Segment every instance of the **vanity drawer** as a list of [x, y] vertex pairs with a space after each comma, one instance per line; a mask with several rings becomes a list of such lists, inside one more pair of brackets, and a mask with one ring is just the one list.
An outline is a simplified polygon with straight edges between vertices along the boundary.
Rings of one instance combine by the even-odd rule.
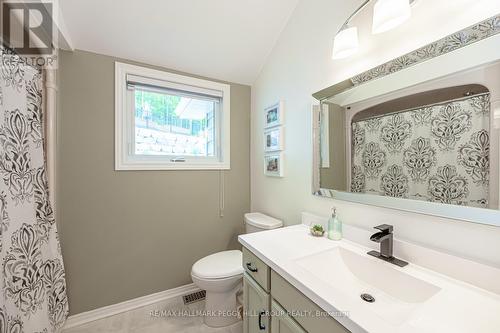
[[[309, 313], [325, 312], [323, 310], [274, 271], [272, 271], [271, 275], [272, 297], [288, 312]], [[299, 317], [293, 317], [308, 333], [323, 333], [327, 332], [332, 333], [348, 333], [350, 332], [331, 316], [297, 316]]]
[[245, 248], [243, 248], [243, 266], [246, 272], [267, 292], [271, 291], [270, 290], [270, 269], [265, 263], [255, 256], [255, 255]]

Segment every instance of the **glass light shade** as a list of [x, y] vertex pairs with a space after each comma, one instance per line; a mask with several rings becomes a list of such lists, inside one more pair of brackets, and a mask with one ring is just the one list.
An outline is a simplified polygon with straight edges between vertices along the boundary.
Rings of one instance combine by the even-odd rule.
[[373, 20], [372, 33], [376, 34], [384, 32], [390, 30], [403, 23], [411, 17], [411, 9], [409, 0], [378, 0], [374, 6]]
[[357, 52], [359, 44], [358, 39], [358, 32], [357, 27], [349, 27], [342, 30], [335, 36], [333, 49], [333, 53], [332, 58], [335, 59], [340, 59], [348, 57], [353, 54]]

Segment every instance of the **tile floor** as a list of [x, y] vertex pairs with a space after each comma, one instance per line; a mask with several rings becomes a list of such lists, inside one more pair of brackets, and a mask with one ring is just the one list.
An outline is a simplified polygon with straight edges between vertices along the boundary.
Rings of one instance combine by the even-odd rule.
[[63, 330], [62, 333], [142, 333], [243, 333], [242, 321], [229, 327], [216, 329], [206, 326], [203, 322], [203, 318], [199, 316], [178, 316], [166, 317], [165, 314], [178, 313], [195, 313], [204, 309], [204, 303], [203, 301], [184, 306], [181, 296], [169, 301], [157, 303], [141, 308], [121, 314], [102, 319], [88, 324]]

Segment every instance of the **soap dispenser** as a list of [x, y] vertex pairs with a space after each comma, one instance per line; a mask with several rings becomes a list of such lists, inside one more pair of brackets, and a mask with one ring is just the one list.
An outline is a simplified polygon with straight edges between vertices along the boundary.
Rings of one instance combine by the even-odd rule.
[[342, 238], [342, 224], [340, 220], [338, 218], [336, 208], [332, 208], [332, 213], [328, 221], [328, 238], [332, 240], [341, 240]]

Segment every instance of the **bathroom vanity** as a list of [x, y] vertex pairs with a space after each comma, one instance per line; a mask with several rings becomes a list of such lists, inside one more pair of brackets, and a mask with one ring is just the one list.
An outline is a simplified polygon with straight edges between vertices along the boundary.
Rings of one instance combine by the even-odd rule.
[[[336, 321], [333, 317], [326, 315], [321, 317], [316, 315], [306, 316], [305, 313], [318, 314], [324, 313], [323, 310], [267, 265], [247, 248], [243, 248], [243, 264], [245, 268], [244, 281], [244, 291], [245, 299], [244, 308], [246, 312], [244, 323], [245, 332], [265, 332], [288, 333], [321, 332], [343, 333], [349, 331]], [[287, 313], [296, 313], [295, 317]]]
[[[246, 312], [244, 319], [244, 333], [263, 332], [288, 333], [322, 332], [343, 333], [349, 331], [330, 315], [316, 316], [326, 312], [318, 306], [272, 269], [248, 249], [243, 248], [243, 264], [245, 268], [244, 281], [244, 308]], [[313, 314], [309, 316], [305, 314]]]
[[[243, 248], [243, 265], [245, 269], [244, 286], [244, 329], [244, 333], [271, 332], [275, 333], [306, 332], [316, 333], [330, 332], [335, 333], [354, 332], [384, 333], [443, 332], [466, 333], [495, 332], [500, 325], [500, 296], [496, 294], [411, 263], [403, 268], [373, 257], [367, 254], [371, 249], [348, 240], [332, 241], [324, 237], [317, 238], [310, 235], [308, 225], [297, 225], [270, 231], [238, 236]], [[362, 298], [362, 294], [367, 294], [374, 299]]]

